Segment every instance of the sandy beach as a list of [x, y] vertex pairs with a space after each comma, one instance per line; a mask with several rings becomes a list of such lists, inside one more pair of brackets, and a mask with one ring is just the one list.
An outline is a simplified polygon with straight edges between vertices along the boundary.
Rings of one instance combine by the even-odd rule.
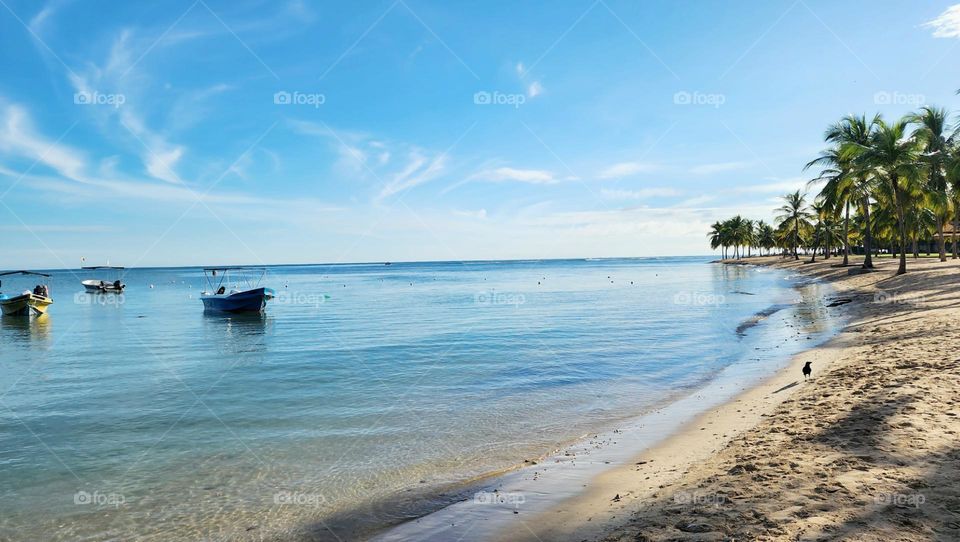
[[[516, 522], [501, 540], [599, 540], [605, 542], [675, 540], [960, 540], [960, 405], [960, 374], [955, 346], [960, 335], [956, 261], [910, 260], [910, 273], [895, 277], [896, 260], [879, 259], [875, 272], [848, 276], [848, 268], [833, 267], [840, 258], [812, 263], [770, 257], [747, 260], [751, 264], [770, 265], [831, 281], [849, 321], [832, 341], [795, 357], [787, 368], [733, 400], [702, 415], [656, 447], [639, 453], [634, 460], [598, 476], [580, 493], [541, 515], [516, 515]], [[800, 368], [812, 361], [813, 377], [805, 382]]]

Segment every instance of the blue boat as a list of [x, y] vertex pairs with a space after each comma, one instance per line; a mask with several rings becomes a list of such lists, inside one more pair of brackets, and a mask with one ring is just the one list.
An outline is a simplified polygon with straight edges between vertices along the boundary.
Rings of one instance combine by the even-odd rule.
[[[222, 312], [261, 312], [265, 309], [267, 301], [275, 297], [274, 289], [258, 286], [267, 271], [262, 268], [230, 267], [208, 268], [204, 269], [208, 289], [200, 294], [205, 311]], [[231, 281], [231, 274], [239, 279]], [[259, 278], [253, 277], [254, 273], [259, 273]], [[240, 281], [246, 283], [241, 286]], [[234, 286], [230, 287], [231, 282]]]

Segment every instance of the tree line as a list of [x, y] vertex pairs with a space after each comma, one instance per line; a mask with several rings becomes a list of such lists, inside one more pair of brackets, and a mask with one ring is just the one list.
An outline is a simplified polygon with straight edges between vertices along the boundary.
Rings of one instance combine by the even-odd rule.
[[[895, 121], [887, 121], [879, 114], [872, 117], [849, 115], [828, 127], [824, 135], [828, 147], [806, 165], [804, 170], [815, 168], [820, 171], [808, 184], [808, 189], [819, 188], [812, 197], [800, 191], [783, 195], [774, 226], [738, 216], [714, 223], [708, 235], [712, 249], [722, 249], [723, 258], [749, 256], [754, 248], [769, 253], [776, 248], [784, 255], [799, 259], [800, 250], [810, 253], [813, 261], [820, 253], [826, 258], [843, 255], [842, 265], [849, 265], [851, 250], [864, 255], [863, 268], [873, 268], [873, 256], [883, 250], [899, 256], [898, 275], [907, 272], [907, 252], [918, 258], [920, 242], [924, 242], [928, 253], [934, 240], [941, 261], [948, 260], [944, 226], [951, 223], [954, 236], [960, 229], [960, 125], [952, 125], [946, 109], [926, 106]], [[958, 243], [952, 242], [952, 258], [958, 259]]]

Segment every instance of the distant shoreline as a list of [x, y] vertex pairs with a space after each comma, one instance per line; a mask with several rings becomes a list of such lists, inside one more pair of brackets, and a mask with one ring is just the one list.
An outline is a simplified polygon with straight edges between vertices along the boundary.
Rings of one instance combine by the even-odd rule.
[[[428, 265], [445, 264], [488, 264], [511, 263], [564, 262], [578, 261], [589, 262], [661, 259], [708, 259], [716, 255], [704, 254], [705, 255], [635, 256], [588, 257], [552, 258], [516, 258], [461, 260], [405, 260], [342, 262], [287, 263], [209, 264], [155, 266], [157, 265], [128, 267], [125, 271], [136, 270], [163, 270], [196, 269], [220, 267], [280, 268], [299, 267], [378, 266], [411, 265], [424, 264]], [[76, 272], [81, 270], [81, 265], [76, 267], [68, 267], [52, 268], [27, 266], [31, 269], [44, 272]], [[7, 269], [1, 265], [0, 269]]]

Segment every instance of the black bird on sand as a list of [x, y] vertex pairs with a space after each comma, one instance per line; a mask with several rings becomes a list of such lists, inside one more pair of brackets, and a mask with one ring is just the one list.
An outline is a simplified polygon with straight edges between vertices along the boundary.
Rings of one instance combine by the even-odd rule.
[[809, 360], [804, 366], [802, 370], [803, 376], [804, 374], [804, 379], [806, 379], [811, 376], [812, 371], [811, 367], [811, 363]]

